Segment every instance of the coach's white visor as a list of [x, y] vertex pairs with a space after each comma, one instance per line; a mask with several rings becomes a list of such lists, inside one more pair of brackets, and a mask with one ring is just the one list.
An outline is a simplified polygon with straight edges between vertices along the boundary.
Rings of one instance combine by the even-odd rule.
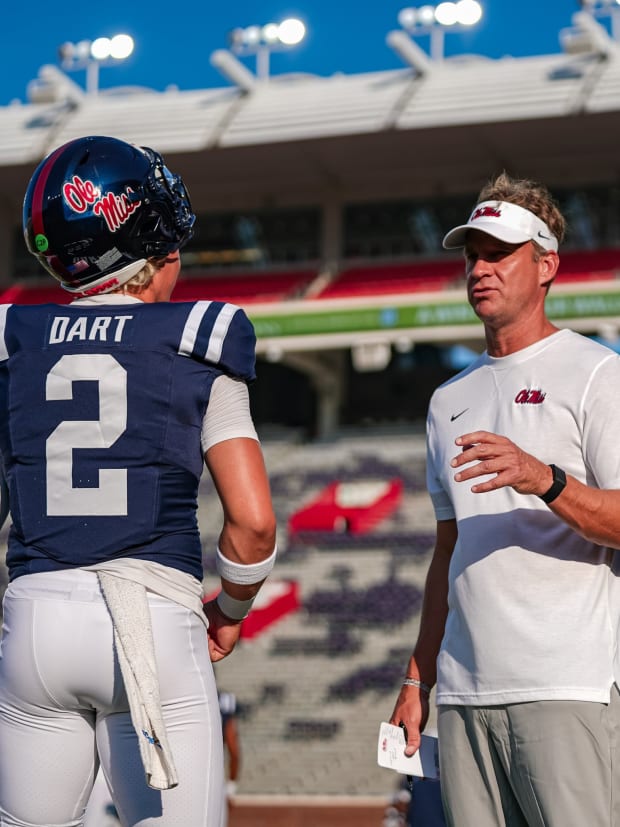
[[484, 201], [476, 206], [466, 224], [455, 227], [446, 234], [443, 240], [443, 248], [452, 249], [465, 247], [467, 230], [475, 229], [511, 244], [519, 244], [530, 240], [535, 242], [547, 251], [558, 251], [558, 240], [552, 233], [546, 223], [532, 212], [513, 203], [502, 201]]

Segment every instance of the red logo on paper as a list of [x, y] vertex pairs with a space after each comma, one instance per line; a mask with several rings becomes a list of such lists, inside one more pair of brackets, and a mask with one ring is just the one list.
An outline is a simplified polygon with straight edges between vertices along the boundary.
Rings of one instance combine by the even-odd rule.
[[514, 402], [517, 404], [541, 404], [544, 402], [546, 394], [540, 389], [522, 389], [516, 396]]
[[487, 206], [477, 208], [471, 217], [470, 221], [473, 221], [479, 218], [484, 217], [492, 217], [497, 218], [501, 217], [501, 210], [487, 205]]
[[125, 193], [120, 195], [110, 192], [102, 195], [99, 187], [95, 186], [93, 182], [88, 180], [84, 181], [76, 175], [63, 185], [63, 193], [66, 203], [76, 213], [83, 214], [91, 207], [94, 214], [103, 217], [110, 232], [116, 232], [141, 205], [141, 200], [131, 202], [127, 196], [134, 191], [128, 186]]

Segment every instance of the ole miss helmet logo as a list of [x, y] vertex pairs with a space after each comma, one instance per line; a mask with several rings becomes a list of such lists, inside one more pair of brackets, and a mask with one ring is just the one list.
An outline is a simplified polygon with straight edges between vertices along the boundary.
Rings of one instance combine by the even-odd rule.
[[476, 209], [470, 219], [472, 221], [482, 217], [488, 217], [501, 218], [501, 210], [487, 205], [486, 206], [480, 207]]
[[110, 232], [116, 232], [142, 204], [140, 200], [131, 201], [129, 197], [133, 192], [130, 187], [126, 187], [126, 192], [119, 195], [109, 192], [102, 196], [101, 189], [89, 180], [84, 181], [75, 174], [70, 181], [65, 182], [63, 189], [63, 195], [66, 203], [75, 213], [84, 214], [91, 206], [93, 214], [103, 217]]

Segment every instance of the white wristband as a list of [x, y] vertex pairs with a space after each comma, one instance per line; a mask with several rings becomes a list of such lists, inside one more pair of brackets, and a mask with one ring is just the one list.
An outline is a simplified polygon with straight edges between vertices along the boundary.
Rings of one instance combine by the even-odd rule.
[[239, 621], [244, 620], [248, 615], [254, 602], [254, 597], [247, 600], [240, 600], [232, 597], [223, 590], [221, 590], [216, 598], [217, 605], [223, 615], [232, 620]]
[[216, 554], [216, 569], [218, 574], [224, 579], [232, 583], [243, 585], [252, 585], [265, 579], [270, 573], [274, 566], [277, 553], [277, 545], [269, 558], [258, 563], [245, 565], [234, 562], [224, 556], [218, 546]]

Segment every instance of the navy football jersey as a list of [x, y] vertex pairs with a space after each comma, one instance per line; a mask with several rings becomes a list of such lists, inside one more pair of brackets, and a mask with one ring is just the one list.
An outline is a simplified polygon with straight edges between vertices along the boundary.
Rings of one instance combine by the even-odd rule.
[[214, 380], [223, 373], [249, 382], [255, 378], [255, 332], [242, 309], [227, 303], [202, 301], [191, 303], [132, 303], [96, 305], [0, 305], [0, 446], [8, 485], [12, 521], [7, 558], [10, 580], [23, 574], [88, 565], [121, 557], [140, 558], [169, 565], [202, 579], [201, 547], [196, 516], [198, 483], [202, 472], [201, 427]]
[[223, 730], [229, 719], [234, 718], [237, 712], [237, 704], [236, 697], [233, 693], [221, 691], [218, 691], [218, 700]]

